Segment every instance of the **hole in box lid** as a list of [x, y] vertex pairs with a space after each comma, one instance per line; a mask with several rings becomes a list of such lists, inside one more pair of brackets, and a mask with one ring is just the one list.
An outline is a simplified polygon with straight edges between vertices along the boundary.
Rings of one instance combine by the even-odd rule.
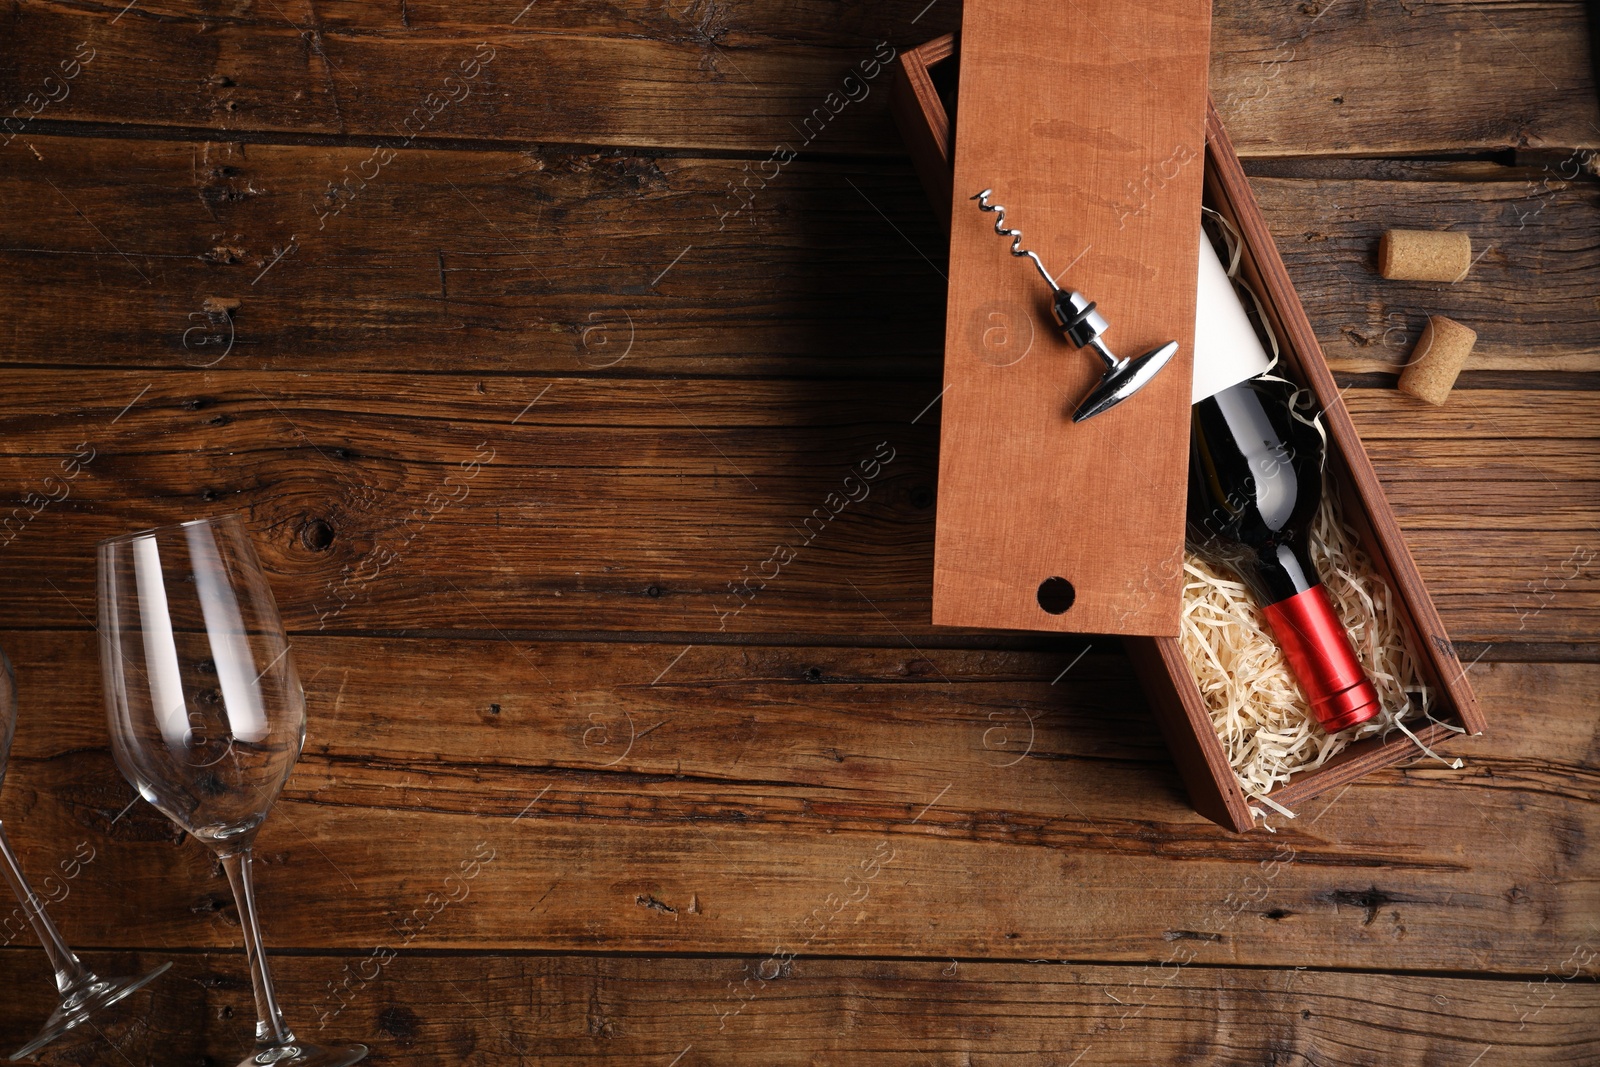
[[1038, 586], [1037, 599], [1040, 607], [1049, 614], [1061, 615], [1071, 608], [1075, 600], [1075, 590], [1071, 582], [1062, 577], [1056, 576], [1047, 579]]

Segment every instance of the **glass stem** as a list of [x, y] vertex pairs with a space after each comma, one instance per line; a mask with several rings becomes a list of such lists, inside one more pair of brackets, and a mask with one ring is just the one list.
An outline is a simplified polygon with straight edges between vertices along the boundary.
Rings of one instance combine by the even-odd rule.
[[296, 1039], [284, 1020], [277, 1004], [259, 927], [253, 888], [251, 849], [246, 849], [220, 857], [236, 899], [254, 991], [257, 1012], [256, 1037], [258, 1049], [278, 1048], [293, 1043]]
[[54, 972], [58, 991], [65, 998], [97, 980], [96, 976], [88, 970], [68, 947], [44, 909], [44, 901], [38, 897], [27, 880], [5, 834], [3, 823], [0, 823], [0, 864], [49, 959]]

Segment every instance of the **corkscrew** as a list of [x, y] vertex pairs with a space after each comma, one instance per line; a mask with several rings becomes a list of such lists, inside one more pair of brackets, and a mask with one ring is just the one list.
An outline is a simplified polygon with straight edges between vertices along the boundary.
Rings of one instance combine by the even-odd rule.
[[1103, 361], [1105, 369], [1099, 381], [1077, 406], [1071, 421], [1080, 422], [1108, 410], [1140, 390], [1167, 364], [1178, 349], [1178, 342], [1171, 341], [1130, 359], [1117, 357], [1101, 339], [1110, 325], [1096, 309], [1097, 305], [1078, 292], [1063, 289], [1046, 268], [1036, 253], [1022, 247], [1022, 230], [1005, 227], [1005, 207], [988, 201], [993, 189], [986, 189], [972, 197], [982, 211], [996, 213], [995, 233], [1012, 239], [1011, 255], [1030, 259], [1053, 292], [1053, 314], [1057, 323], [1076, 347], [1092, 349]]

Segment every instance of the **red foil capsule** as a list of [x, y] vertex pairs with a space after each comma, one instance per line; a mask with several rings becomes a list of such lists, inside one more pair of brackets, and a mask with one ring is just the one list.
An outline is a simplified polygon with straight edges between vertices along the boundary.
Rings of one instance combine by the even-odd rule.
[[1331, 733], [1368, 720], [1381, 710], [1378, 694], [1359, 663], [1323, 585], [1319, 584], [1262, 609], [1293, 673], [1299, 681], [1314, 714], [1325, 731]]

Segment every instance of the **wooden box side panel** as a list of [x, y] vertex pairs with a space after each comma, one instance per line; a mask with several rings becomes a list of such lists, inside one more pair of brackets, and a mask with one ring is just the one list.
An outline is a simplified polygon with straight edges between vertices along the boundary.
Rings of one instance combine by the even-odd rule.
[[1231, 768], [1202, 696], [1194, 684], [1174, 684], [1175, 678], [1188, 678], [1190, 669], [1176, 638], [1128, 638], [1123, 642], [1152, 711], [1197, 812], [1223, 826], [1241, 832], [1253, 827], [1253, 819], [1245, 796]]
[[[942, 207], [952, 201], [951, 121], [931, 77], [930, 68], [954, 55], [955, 36], [947, 34], [921, 46], [902, 52], [896, 67], [890, 100], [891, 111], [906, 143], [915, 168], [931, 203]], [[948, 212], [939, 209], [935, 214], [948, 236], [951, 221]]]
[[[1410, 738], [1398, 733], [1384, 740], [1372, 738], [1351, 745], [1317, 769], [1292, 776], [1290, 781], [1274, 789], [1268, 794], [1272, 800], [1292, 810], [1305, 801], [1333, 789], [1347, 784], [1373, 771], [1417, 759], [1422, 754]], [[1445, 725], [1434, 723], [1413, 730], [1419, 742], [1431, 748], [1455, 734]]]
[[1304, 385], [1313, 391], [1323, 414], [1332, 446], [1337, 489], [1343, 500], [1358, 504], [1345, 510], [1360, 532], [1381, 575], [1390, 583], [1403, 609], [1401, 614], [1416, 647], [1425, 679], [1439, 688], [1465, 728], [1474, 735], [1485, 730], [1484, 719], [1461, 664], [1412, 557], [1309, 323], [1214, 106], [1208, 111], [1208, 178], [1212, 193], [1244, 237], [1246, 266], [1278, 333], [1285, 358]]
[[[1115, 0], [968, 0], [962, 17], [961, 121], [954, 130], [954, 180], [933, 600], [935, 624], [1007, 629], [1172, 636], [1177, 633], [1185, 478], [1199, 232], [1183, 221], [1199, 216], [1210, 6], [1202, 0], [1135, 6]], [[1076, 424], [1069, 416], [1105, 370], [1097, 356], [1073, 347], [1052, 324], [1047, 285], [968, 197], [987, 187], [1063, 286], [1082, 290], [1111, 324], [1104, 341], [1125, 359], [1176, 339], [1179, 354], [1135, 396], [1101, 415]], [[1064, 577], [1076, 591], [1070, 609], [1051, 615], [1036, 599], [1042, 581]], [[1137, 194], [1141, 174], [1162, 174], [1159, 194]], [[1071, 86], [1070, 105], [1056, 108], [1054, 87]]]
[[[1414, 562], [1321, 352], [1313, 332], [1214, 106], [1208, 114], [1207, 192], [1213, 203], [1238, 228], [1243, 238], [1242, 274], [1261, 296], [1269, 322], [1279, 338], [1282, 356], [1294, 375], [1316, 394], [1333, 445], [1328, 471], [1335, 490], [1348, 505], [1344, 514], [1396, 596], [1402, 621], [1416, 650], [1423, 679], [1440, 693], [1443, 716], [1457, 718], [1470, 733], [1483, 732], [1482, 714]], [[1268, 794], [1275, 801], [1290, 808], [1325, 791], [1343, 785], [1371, 771], [1415, 758], [1419, 749], [1404, 733], [1396, 732], [1386, 737], [1360, 740], [1321, 767], [1298, 774]], [[1419, 740], [1430, 747], [1454, 734], [1447, 726], [1430, 723], [1414, 730]]]

